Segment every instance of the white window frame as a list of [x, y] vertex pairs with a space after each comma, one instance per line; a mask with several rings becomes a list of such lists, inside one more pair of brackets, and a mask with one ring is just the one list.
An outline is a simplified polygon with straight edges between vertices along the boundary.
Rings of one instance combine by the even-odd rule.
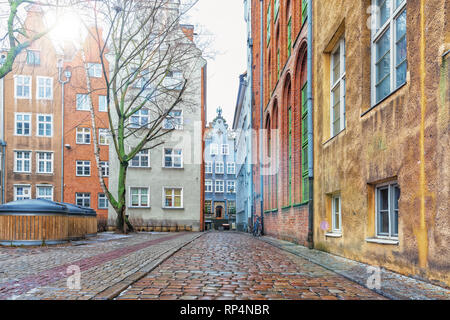
[[221, 147], [221, 151], [222, 155], [229, 155], [229, 144], [222, 144]]
[[[399, 240], [398, 234], [396, 235], [392, 233], [392, 217], [395, 210], [394, 206], [395, 188], [399, 188], [401, 193], [400, 187], [397, 181], [388, 182], [376, 185], [375, 190], [375, 237], [380, 239]], [[389, 213], [388, 214], [389, 224], [388, 228], [390, 234], [386, 235], [379, 234], [379, 191], [388, 188], [388, 209]], [[397, 217], [397, 227], [399, 230], [399, 221]], [[397, 209], [397, 210], [399, 214], [399, 209]]]
[[99, 95], [98, 98], [99, 112], [107, 112], [107, 96], [103, 95]]
[[[90, 177], [92, 173], [91, 166], [91, 161], [83, 160], [76, 160], [76, 167], [75, 165], [76, 171], [76, 176], [79, 177]], [[79, 166], [83, 167], [83, 172], [84, 173], [80, 174], [78, 172], [78, 168]], [[88, 167], [89, 169], [89, 175], [85, 174], [85, 168]]]
[[[344, 37], [339, 40], [339, 42], [331, 53], [330, 74], [330, 136], [333, 137], [337, 135], [346, 128], [345, 122], [346, 108], [345, 104], [346, 90], [346, 72], [345, 43], [345, 39]], [[340, 123], [338, 132], [334, 132], [334, 115], [333, 108], [335, 103], [334, 98], [333, 91], [339, 86], [340, 88], [339, 98], [340, 108]], [[336, 63], [334, 56], [338, 49], [340, 54], [339, 57], [339, 63], [340, 67], [338, 79], [334, 79], [334, 67]]]
[[[233, 175], [236, 174], [236, 163], [234, 162], [228, 162], [227, 165], [227, 174]], [[230, 170], [231, 169], [233, 170]]]
[[[129, 168], [149, 168], [151, 167], [150, 158], [150, 150], [144, 150], [139, 152], [138, 152], [134, 158], [129, 162]], [[148, 164], [147, 166], [143, 166], [142, 163], [142, 157], [144, 157], [145, 155], [148, 159]], [[139, 165], [137, 166], [133, 165], [133, 159], [134, 159], [137, 158], [139, 162]], [[147, 154], [144, 154], [145, 153]]]
[[213, 181], [210, 179], [206, 179], [205, 182], [205, 192], [212, 193], [213, 191]]
[[225, 185], [224, 180], [215, 180], [214, 189], [215, 193], [224, 193], [225, 191]]
[[[164, 119], [163, 124], [163, 129], [172, 130], [172, 129], [177, 130], [183, 130], [183, 120], [184, 122], [183, 114], [183, 110], [172, 110], [166, 118]], [[171, 115], [175, 112], [180, 112], [180, 116], [175, 116]]]
[[[39, 174], [53, 174], [54, 172], [54, 153], [51, 151], [36, 151], [36, 173]], [[50, 162], [51, 166], [51, 172], [44, 171], [40, 171], [39, 166], [40, 162], [42, 162], [44, 163], [44, 167], [47, 168], [47, 163]], [[39, 156], [41, 154], [51, 154], [51, 158], [49, 161], [47, 158], [43, 159], [40, 159]]]
[[[109, 130], [104, 128], [100, 128], [99, 130], [98, 128], [99, 134], [99, 145], [104, 145], [108, 146], [109, 144]], [[102, 143], [102, 139], [103, 137], [104, 141]]]
[[[213, 172], [213, 163], [210, 161], [206, 161], [205, 164], [205, 174], [212, 174]], [[207, 169], [209, 168], [210, 170]]]
[[[14, 75], [14, 95], [15, 99], [31, 99], [32, 97], [32, 78], [31, 76], [23, 75]], [[26, 77], [29, 81], [29, 92], [27, 96], [18, 96], [17, 93], [18, 80], [21, 79], [25, 79]], [[25, 87], [25, 84], [22, 85]]]
[[[26, 64], [32, 66], [39, 66], [41, 63], [40, 51], [38, 50], [33, 49], [29, 49], [27, 50], [26, 51]], [[32, 52], [34, 56], [34, 59], [32, 63], [31, 64], [28, 58], [29, 56], [30, 55], [28, 54]], [[38, 58], [38, 63], [36, 63], [36, 55]], [[37, 55], [35, 54], [38, 53]]]
[[31, 190], [31, 185], [27, 185], [17, 184], [18, 185], [14, 185], [14, 201], [18, 201], [17, 188], [23, 188], [28, 190], [28, 196], [26, 197], [20, 196], [24, 198], [20, 200], [23, 200], [32, 199]]
[[[162, 207], [165, 209], [184, 209], [184, 191], [183, 187], [178, 187], [164, 186], [162, 189]], [[180, 207], [176, 207], [174, 206], [175, 202], [174, 200], [175, 198], [174, 190], [177, 190], [175, 189], [181, 190], [181, 205]], [[165, 201], [166, 199], [166, 190], [172, 190], [172, 206], [167, 206]]]
[[[236, 182], [233, 180], [228, 180], [227, 183], [226, 189], [227, 193], [234, 194], [232, 193], [236, 193]], [[230, 187], [234, 188], [232, 189], [234, 190], [230, 191]]]
[[[14, 116], [14, 124], [15, 122], [14, 129], [14, 135], [17, 136], [31, 136], [32, 134], [32, 114], [30, 113], [15, 113]], [[18, 122], [17, 117], [18, 115], [25, 116], [25, 115], [30, 117], [28, 121], [22, 120], [19, 122], [23, 124], [28, 123], [29, 125], [29, 134], [18, 134], [17, 132], [17, 128]], [[24, 125], [22, 129], [24, 132]]]
[[[14, 171], [15, 173], [30, 174], [32, 171], [32, 151], [16, 150], [14, 152]], [[25, 170], [19, 171], [17, 169], [17, 162], [19, 159], [17, 158], [17, 154], [20, 152], [25, 153], [29, 153], [30, 155], [28, 159], [23, 158], [22, 160], [21, 158], [22, 163], [22, 167], [25, 168], [25, 161], [28, 161], [29, 163], [29, 171], [23, 171]]]
[[[342, 208], [341, 197], [340, 195], [336, 195], [332, 197], [332, 232], [337, 234], [341, 234], [342, 232]], [[339, 223], [339, 228], [336, 228], [336, 213], [338, 213]], [[335, 200], [338, 199], [339, 201], [339, 208], [336, 208], [336, 205]], [[337, 209], [338, 211], [335, 210]]]
[[[400, 87], [405, 84], [397, 86], [396, 81], [397, 76], [396, 71], [395, 58], [397, 53], [396, 50], [396, 21], [406, 8], [407, 0], [405, 0], [395, 9], [395, 4], [396, 0], [391, 0], [391, 8], [390, 15], [386, 22], [381, 26], [379, 26], [379, 17], [380, 11], [377, 5], [377, 0], [372, 0], [372, 5], [375, 10], [374, 14], [372, 16], [372, 21], [371, 25], [372, 29], [371, 50], [371, 103], [373, 107], [388, 97]], [[390, 35], [390, 93], [377, 101], [376, 88], [376, 44], [389, 29]]]
[[[43, 199], [51, 201], [53, 201], [54, 195], [54, 189], [53, 185], [38, 184], [37, 186], [36, 184], [36, 199]], [[39, 192], [40, 188], [50, 188], [51, 190], [51, 196], [49, 196], [39, 197]]]
[[216, 161], [215, 164], [215, 173], [218, 174], [224, 174], [225, 170], [224, 172], [224, 162], [222, 161]]
[[[142, 108], [140, 109], [130, 116], [129, 121], [129, 127], [135, 129], [145, 128], [149, 128], [150, 122], [150, 110], [147, 108]], [[138, 125], [135, 125], [132, 121], [133, 118], [137, 118], [138, 120]], [[142, 119], [146, 119], [146, 125], [142, 125]], [[143, 114], [142, 115], [143, 110], [147, 110], [148, 112], [148, 114], [147, 115]]]
[[[53, 137], [53, 115], [51, 114], [37, 114], [36, 117], [36, 136], [41, 137]], [[39, 134], [39, 124], [40, 124], [43, 123], [44, 125], [44, 134], [42, 135]], [[50, 122], [49, 122], [45, 120], [44, 121], [40, 121], [39, 118], [40, 116], [49, 117], [51, 118]], [[50, 124], [50, 135], [46, 135], [46, 125], [47, 125]]]
[[[174, 169], [180, 169], [184, 168], [183, 153], [183, 149], [179, 148], [171, 147], [166, 147], [168, 148], [163, 148], [163, 155], [162, 164], [163, 168]], [[171, 157], [172, 161], [172, 166], [166, 166], [165, 159], [167, 157]], [[175, 158], [179, 158], [181, 163], [181, 166], [179, 167], [174, 166], [175, 162]], [[172, 152], [170, 155], [166, 155], [166, 150], [171, 148]], [[181, 151], [181, 155], [178, 155], [174, 154], [175, 149], [176, 150], [180, 150]]]
[[[79, 205], [82, 206], [84, 208], [90, 208], [92, 203], [91, 202], [91, 193], [87, 192], [76, 192], [75, 203], [77, 206], [79, 198], [81, 201], [82, 199], [83, 205]], [[84, 206], [85, 203], [84, 203], [87, 198], [89, 201], [89, 206]], [[89, 196], [86, 196], [87, 195]]]
[[[76, 96], [76, 110], [79, 111], [90, 111], [90, 95], [88, 94], [77, 93]], [[84, 104], [79, 104], [81, 97], [85, 97], [84, 98], [83, 100]]]
[[[49, 77], [37, 76], [36, 79], [36, 99], [39, 100], [53, 100], [53, 78]], [[44, 81], [44, 85], [43, 87], [44, 91], [44, 95], [42, 98], [40, 95], [40, 90], [41, 86], [40, 84], [40, 80], [42, 80]], [[50, 89], [50, 95], [48, 98], [46, 95], [47, 89]], [[50, 84], [48, 88], [48, 85], [47, 87], [46, 80], [50, 80]]]
[[109, 161], [100, 161], [100, 168], [102, 176], [103, 177], [109, 177], [110, 169], [109, 165]]
[[210, 145], [210, 155], [218, 155], [218, 144], [212, 143]]
[[101, 78], [102, 76], [102, 64], [100, 63], [87, 63], [88, 75], [93, 78]]
[[[98, 209], [103, 210], [108, 209], [109, 205], [109, 202], [107, 196], [103, 193], [98, 193], [97, 204]], [[100, 201], [103, 200], [106, 202], [106, 206], [104, 207], [100, 206]]]
[[[76, 130], [76, 144], [89, 145], [91, 144], [92, 137], [91, 136], [91, 128], [89, 127], [77, 127]], [[89, 143], [85, 143], [86, 139], [85, 139], [87, 134], [89, 134]], [[82, 142], [79, 142], [78, 137], [79, 134], [83, 135], [82, 136]]]
[[[150, 208], [150, 187], [143, 187], [130, 186], [129, 189], [129, 203], [128, 207], [131, 208]], [[139, 191], [138, 195], [139, 201], [139, 205], [137, 206], [133, 206], [132, 203], [132, 190], [135, 189], [136, 189], [140, 191], [146, 189], [147, 191], [146, 195], [147, 197], [147, 204], [146, 206], [142, 205], [142, 196], [146, 194], [142, 194]]]

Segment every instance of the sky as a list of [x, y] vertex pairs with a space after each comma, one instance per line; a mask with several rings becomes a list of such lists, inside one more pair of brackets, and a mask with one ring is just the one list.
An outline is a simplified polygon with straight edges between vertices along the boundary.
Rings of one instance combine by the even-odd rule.
[[189, 23], [194, 24], [199, 32], [199, 37], [208, 37], [212, 38], [212, 46], [209, 51], [216, 52], [212, 58], [207, 57], [208, 65], [207, 94], [208, 122], [213, 120], [216, 115], [216, 109], [220, 106], [223, 110], [223, 115], [230, 127], [232, 126], [239, 85], [239, 75], [246, 71], [246, 26], [244, 18], [244, 4], [243, 0], [200, 0], [189, 13]]

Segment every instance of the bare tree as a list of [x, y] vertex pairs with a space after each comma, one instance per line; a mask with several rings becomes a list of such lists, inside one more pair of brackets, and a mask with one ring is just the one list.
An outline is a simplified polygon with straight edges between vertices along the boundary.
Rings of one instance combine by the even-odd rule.
[[48, 7], [56, 11], [57, 17], [59, 10], [67, 9], [76, 4], [82, 4], [83, 0], [9, 0], [6, 2], [0, 0], [0, 18], [2, 22], [0, 25], [0, 32], [4, 33], [0, 35], [0, 47], [2, 44], [2, 56], [0, 59], [0, 79], [5, 77], [12, 69], [15, 61], [18, 55], [32, 45], [36, 41], [45, 36], [51, 31], [54, 26], [49, 26], [44, 30], [39, 31], [26, 29], [23, 16], [21, 13], [26, 6], [31, 6], [35, 5], [39, 8]]
[[[99, 169], [99, 181], [104, 192], [117, 214], [116, 228], [124, 233], [135, 230], [126, 215], [126, 181], [129, 164], [141, 151], [152, 149], [164, 143], [164, 137], [181, 125], [174, 109], [199, 107], [191, 99], [200, 89], [200, 83], [193, 75], [204, 63], [201, 52], [191, 39], [184, 34], [180, 25], [180, 18], [196, 1], [182, 7], [175, 0], [153, 0], [149, 1], [131, 0], [104, 0], [100, 2], [93, 2], [83, 11], [86, 28], [97, 44], [107, 96], [110, 147], [113, 147], [119, 163], [119, 169], [111, 174], [117, 175], [117, 193], [110, 192], [111, 186], [107, 187], [101, 171]], [[94, 92], [89, 75], [91, 68], [83, 53], [83, 60], [86, 70], [86, 80], [88, 92]], [[96, 134], [94, 134], [94, 148], [97, 167], [100, 167], [100, 150]], [[93, 130], [96, 133], [95, 115], [91, 97], [91, 119]]]

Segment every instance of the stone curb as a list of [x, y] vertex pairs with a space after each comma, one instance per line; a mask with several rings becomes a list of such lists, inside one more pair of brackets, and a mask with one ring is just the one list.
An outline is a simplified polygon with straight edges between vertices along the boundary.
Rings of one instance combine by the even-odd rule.
[[[335, 269], [324, 263], [322, 263], [313, 258], [312, 257], [286, 247], [279, 243], [277, 243], [278, 239], [267, 237], [261, 237], [257, 239], [282, 250], [292, 254], [300, 257], [310, 262], [320, 266], [341, 276], [366, 288], [386, 298], [393, 300], [409, 300], [401, 295], [397, 295], [389, 293], [381, 289], [374, 288], [372, 289], [368, 287], [365, 282], [358, 278], [354, 277], [343, 271]], [[409, 297], [409, 299], [432, 300], [431, 298], [424, 296], [419, 297]], [[360, 266], [370, 266], [370, 265], [348, 259], [347, 260], [354, 262]], [[392, 271], [383, 271], [390, 273], [403, 277], [408, 278], [408, 277], [396, 273]], [[412, 280], [420, 282], [419, 280], [411, 278]], [[432, 284], [428, 284], [431, 286], [436, 286]], [[299, 245], [293, 244], [294, 247]], [[324, 252], [323, 252], [323, 254], [329, 254]], [[440, 288], [445, 290], [445, 288]]]
[[158, 256], [150, 262], [142, 267], [139, 271], [136, 272], [108, 288], [97, 294], [89, 300], [112, 300], [120, 295], [124, 291], [133, 284], [143, 278], [161, 264], [177, 252], [187, 245], [191, 243], [205, 234], [206, 233], [200, 233], [190, 240], [180, 245], [176, 245]]

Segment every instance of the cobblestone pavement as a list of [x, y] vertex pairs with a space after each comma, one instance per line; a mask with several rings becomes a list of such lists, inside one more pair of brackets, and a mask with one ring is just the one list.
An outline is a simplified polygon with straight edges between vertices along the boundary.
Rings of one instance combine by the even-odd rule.
[[385, 298], [364, 287], [318, 265], [242, 233], [226, 232], [210, 232], [192, 242], [180, 250], [143, 278], [132, 285], [116, 299], [137, 299], [164, 300], [168, 299], [209, 300], [287, 299], [291, 300], [306, 299], [327, 299], [331, 300], [344, 299], [383, 299]]
[[[450, 300], [450, 290], [416, 279], [404, 276], [380, 267], [380, 287], [373, 290], [391, 299], [404, 300]], [[337, 256], [324, 252], [316, 250], [309, 250], [308, 248], [285, 241], [269, 237], [262, 237], [261, 240], [265, 241], [281, 249], [299, 256], [335, 272], [364, 286], [367, 281], [369, 265]]]
[[[0, 247], [0, 299], [90, 299], [124, 280], [137, 274], [169, 251], [176, 249], [199, 236], [199, 233], [174, 233], [170, 234], [158, 233], [140, 233], [132, 236], [118, 236], [110, 234], [101, 234], [97, 237], [86, 241], [75, 242], [69, 245], [30, 248]], [[67, 283], [68, 278], [74, 273], [68, 271], [68, 266], [79, 266], [81, 273], [81, 290], [69, 289]]]

